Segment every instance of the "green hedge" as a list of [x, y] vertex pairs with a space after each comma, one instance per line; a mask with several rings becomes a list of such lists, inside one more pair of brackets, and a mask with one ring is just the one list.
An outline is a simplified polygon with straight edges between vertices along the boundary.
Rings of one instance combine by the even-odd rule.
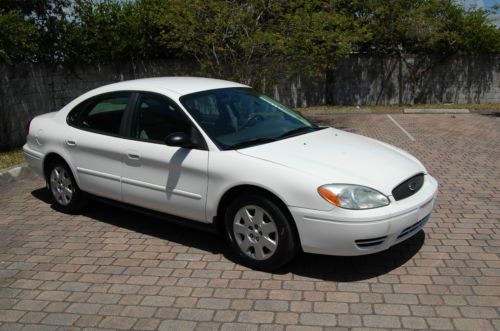
[[500, 52], [500, 30], [488, 22], [488, 12], [481, 9], [466, 10], [453, 0], [330, 0], [251, 0], [247, 1], [227, 0], [223, 1], [207, 0], [33, 0], [0, 1], [0, 61], [8, 63], [39, 62], [67, 65], [113, 63], [141, 59], [184, 58], [196, 59], [207, 74], [239, 79], [250, 79], [257, 74], [272, 77], [273, 71], [288, 72], [300, 71], [320, 75], [334, 68], [336, 60], [358, 53], [386, 56], [404, 56], [408, 54], [479, 54]]

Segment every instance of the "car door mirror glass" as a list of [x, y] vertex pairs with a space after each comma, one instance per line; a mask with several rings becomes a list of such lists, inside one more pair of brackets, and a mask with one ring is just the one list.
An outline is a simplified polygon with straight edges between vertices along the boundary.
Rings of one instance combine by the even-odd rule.
[[194, 145], [189, 135], [183, 132], [176, 132], [169, 135], [165, 138], [165, 141], [166, 145], [171, 146], [182, 147], [186, 148], [193, 147]]

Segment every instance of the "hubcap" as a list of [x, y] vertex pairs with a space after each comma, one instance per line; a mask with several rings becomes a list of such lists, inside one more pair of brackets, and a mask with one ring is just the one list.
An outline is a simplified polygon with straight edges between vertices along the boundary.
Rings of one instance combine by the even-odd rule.
[[270, 258], [276, 251], [278, 243], [278, 232], [275, 222], [265, 210], [258, 206], [251, 205], [241, 208], [236, 214], [233, 223], [233, 232], [237, 243], [240, 249], [248, 256], [256, 260], [264, 260]]
[[68, 173], [64, 168], [60, 167], [55, 167], [52, 171], [50, 177], [50, 186], [52, 193], [54, 197], [58, 203], [64, 206], [68, 205], [71, 201], [73, 193], [74, 193], [73, 186], [70, 175]]

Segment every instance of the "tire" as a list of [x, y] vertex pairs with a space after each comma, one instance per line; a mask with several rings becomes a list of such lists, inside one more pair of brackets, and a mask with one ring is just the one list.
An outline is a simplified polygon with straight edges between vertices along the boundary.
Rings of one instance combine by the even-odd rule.
[[281, 209], [279, 205], [272, 200], [264, 196], [254, 194], [250, 194], [237, 198], [230, 203], [225, 214], [225, 234], [229, 244], [236, 255], [240, 263], [254, 269], [269, 271], [275, 270], [284, 265], [294, 258], [298, 250], [298, 241], [293, 230], [291, 223], [293, 220], [288, 219], [286, 212]]
[[50, 163], [48, 170], [47, 180], [49, 189], [55, 202], [54, 206], [56, 209], [65, 213], [73, 214], [79, 212], [84, 208], [87, 202], [87, 198], [84, 192], [80, 190], [69, 167], [62, 161], [57, 160]]

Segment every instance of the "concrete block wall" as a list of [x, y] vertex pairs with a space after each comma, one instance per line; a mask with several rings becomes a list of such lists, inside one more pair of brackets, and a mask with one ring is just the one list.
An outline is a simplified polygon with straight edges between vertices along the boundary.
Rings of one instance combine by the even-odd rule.
[[79, 68], [52, 67], [38, 64], [31, 64], [12, 66], [0, 66], [0, 150], [21, 146], [25, 141], [25, 129], [29, 120], [37, 115], [58, 110], [75, 98], [83, 93], [100, 86], [119, 81], [157, 76], [186, 75], [197, 71], [197, 66], [191, 62], [173, 61], [163, 61], [159, 62], [151, 62], [131, 63], [123, 65], [94, 66]]
[[379, 58], [363, 56], [352, 57], [339, 63], [335, 72], [331, 89], [327, 91], [333, 104], [346, 105], [378, 105], [401, 104], [454, 103], [500, 103], [500, 54], [491, 56], [461, 57], [441, 57], [437, 56], [400, 58]]
[[[266, 92], [287, 105], [294, 107], [302, 107], [328, 104], [349, 105], [376, 105], [430, 103], [500, 103], [500, 55], [495, 56], [442, 58], [436, 57], [382, 58], [355, 56], [337, 63], [335, 73], [312, 78], [298, 75], [292, 78], [281, 77], [279, 85], [266, 87]], [[147, 77], [185, 75], [200, 76], [199, 66], [195, 62], [174, 60], [145, 61], [123, 64], [98, 65], [75, 68], [53, 67], [40, 64], [25, 64], [13, 66], [0, 65], [0, 151], [24, 144], [26, 123], [34, 116], [59, 109], [76, 97], [89, 90], [113, 82]]]

